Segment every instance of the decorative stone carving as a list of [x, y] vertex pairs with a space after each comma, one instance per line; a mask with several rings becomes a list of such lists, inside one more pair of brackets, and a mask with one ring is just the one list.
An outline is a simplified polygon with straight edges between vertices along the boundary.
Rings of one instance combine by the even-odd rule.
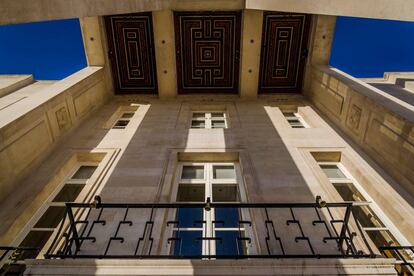
[[260, 74], [259, 93], [275, 93], [273, 92], [285, 93], [290, 92], [297, 93], [301, 93], [304, 66], [307, 53], [307, 41], [310, 25], [310, 16], [302, 14], [287, 14], [276, 12], [265, 12], [263, 24], [262, 43]]
[[106, 17], [106, 24], [108, 37], [109, 55], [111, 61], [114, 77], [115, 93], [123, 94], [138, 93], [149, 93], [153, 94], [157, 93], [157, 82], [153, 33], [152, 18], [151, 13], [136, 13], [138, 14], [114, 15]]
[[241, 13], [238, 11], [219, 11], [215, 12], [174, 12], [177, 59], [178, 93], [238, 93], [239, 73], [240, 46], [241, 26]]
[[65, 107], [62, 107], [55, 112], [56, 118], [58, 125], [59, 129], [65, 129], [69, 127], [70, 123], [68, 113]]
[[354, 130], [358, 130], [360, 123], [361, 118], [362, 110], [361, 108], [354, 104], [353, 103], [349, 111], [347, 120], [348, 122], [348, 126], [352, 128]]

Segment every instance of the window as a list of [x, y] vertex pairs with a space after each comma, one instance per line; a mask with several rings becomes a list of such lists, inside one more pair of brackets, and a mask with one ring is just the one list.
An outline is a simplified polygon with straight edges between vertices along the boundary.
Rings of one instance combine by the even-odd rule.
[[[42, 248], [52, 234], [54, 230], [60, 223], [64, 215], [66, 202], [74, 202], [78, 197], [85, 186], [89, 184], [88, 181], [90, 179], [97, 168], [97, 164], [93, 163], [84, 163], [77, 166], [73, 172], [65, 179], [63, 184], [59, 188], [52, 196], [50, 201], [46, 202], [46, 209], [20, 244], [19, 246]], [[34, 258], [37, 256], [37, 252], [31, 252], [29, 251], [24, 253], [24, 256], [19, 256], [19, 258]]]
[[[170, 253], [177, 256], [223, 255], [242, 255], [246, 253], [247, 247], [243, 239], [246, 231], [245, 226], [239, 222], [249, 217], [246, 211], [240, 208], [211, 208], [210, 212], [202, 208], [177, 208], [173, 234], [175, 241]], [[231, 202], [235, 203], [243, 201], [245, 198], [241, 183], [241, 179], [237, 163], [181, 163], [178, 168], [176, 202], [191, 202], [195, 203], [206, 202], [208, 198], [213, 202]]]
[[399, 244], [395, 237], [392, 234], [386, 224], [382, 220], [385, 216], [379, 208], [362, 188], [352, 177], [340, 163], [336, 162], [318, 162], [319, 166], [324, 172], [338, 193], [344, 201], [350, 201], [354, 202], [356, 206], [353, 207], [353, 213], [355, 218], [377, 247], [386, 246], [394, 246]]
[[297, 113], [290, 112], [286, 113], [283, 113], [287, 121], [293, 129], [294, 128], [308, 128], [308, 125], [304, 122], [303, 118]]
[[192, 113], [191, 126], [191, 128], [209, 128], [207, 129], [216, 128], [227, 128], [228, 126], [227, 127], [226, 113], [224, 112], [198, 112], [198, 111]]
[[119, 118], [117, 120], [112, 128], [115, 129], [125, 129], [128, 124], [129, 124], [130, 120], [134, 115], [135, 114], [133, 111], [129, 111], [127, 112], [123, 112]]

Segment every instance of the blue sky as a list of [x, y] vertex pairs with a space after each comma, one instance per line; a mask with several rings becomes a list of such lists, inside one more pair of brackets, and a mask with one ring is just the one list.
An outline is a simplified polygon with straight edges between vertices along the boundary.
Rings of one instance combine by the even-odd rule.
[[82, 39], [79, 21], [78, 19], [63, 20], [22, 24], [4, 26], [0, 26], [0, 74], [34, 74], [35, 79], [48, 80], [56, 80], [61, 79], [87, 66]]
[[[70, 19], [45, 22], [0, 26], [0, 74], [34, 74], [36, 79], [61, 79], [73, 73], [86, 66], [86, 62], [79, 23], [79, 19]], [[336, 67], [356, 77], [381, 77], [384, 71], [414, 71], [414, 22], [404, 22], [384, 20], [354, 18], [350, 17], [338, 17], [330, 62], [332, 66]]]
[[336, 27], [335, 35], [331, 55], [330, 64], [356, 77], [382, 77], [384, 72], [401, 71], [414, 71], [414, 22], [407, 22], [372, 19], [366, 19], [347, 17], [338, 17]]

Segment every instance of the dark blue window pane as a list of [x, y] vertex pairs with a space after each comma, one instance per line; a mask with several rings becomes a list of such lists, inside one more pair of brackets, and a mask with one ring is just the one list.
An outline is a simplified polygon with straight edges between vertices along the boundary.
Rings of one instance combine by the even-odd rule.
[[216, 237], [222, 239], [216, 241], [216, 254], [219, 255], [243, 255], [244, 250], [243, 249], [243, 242], [237, 239], [239, 236], [239, 232], [237, 231], [216, 231]]
[[203, 225], [201, 222], [203, 218], [203, 209], [201, 208], [180, 208], [176, 211], [178, 212], [177, 217], [178, 222], [179, 221], [177, 227], [183, 228], [192, 227], [203, 227]]
[[181, 238], [181, 240], [176, 240], [174, 243], [174, 256], [200, 256], [202, 252], [202, 240], [197, 239], [202, 237], [202, 231], [182, 231], [178, 232], [177, 230], [176, 234], [176, 238]]
[[[215, 219], [217, 222], [214, 227], [220, 228], [233, 227], [238, 227], [239, 217], [239, 215], [238, 208], [216, 208], [215, 211]], [[224, 225], [223, 223], [219, 223], [219, 221], [224, 221]]]

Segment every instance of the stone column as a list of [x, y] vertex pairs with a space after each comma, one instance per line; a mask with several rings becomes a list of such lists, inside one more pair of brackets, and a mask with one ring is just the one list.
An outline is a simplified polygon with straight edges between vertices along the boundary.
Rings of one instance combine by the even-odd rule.
[[176, 62], [174, 31], [174, 21], [173, 12], [170, 10], [164, 10], [160, 11], [155, 11], [152, 13], [153, 19], [153, 26], [155, 50], [157, 73], [158, 91], [159, 97], [162, 99], [174, 98], [177, 94], [177, 85]]
[[318, 15], [314, 17], [313, 32], [312, 40], [310, 46], [311, 47], [309, 59], [310, 63], [315, 64], [322, 64], [326, 65], [330, 63], [329, 62], [331, 51], [332, 44], [335, 30], [336, 20], [336, 16]]
[[87, 62], [89, 66], [99, 66], [104, 68], [104, 78], [105, 86], [107, 91], [107, 95], [109, 96], [114, 94], [113, 83], [113, 79], [112, 72], [110, 66], [111, 66], [108, 55], [106, 54], [108, 51], [107, 39], [103, 17], [86, 17], [80, 18], [80, 23]]
[[242, 35], [241, 57], [240, 84], [240, 97], [248, 99], [251, 98], [256, 98], [258, 94], [259, 75], [260, 65], [261, 44], [262, 36], [263, 11], [255, 10], [243, 10]]
[[311, 40], [309, 43], [309, 56], [306, 64], [303, 90], [303, 94], [309, 94], [311, 80], [312, 78], [312, 70], [318, 70], [314, 68], [313, 65], [329, 65], [332, 44], [334, 36], [336, 21], [336, 16], [318, 15], [314, 15], [313, 20], [311, 32]]

